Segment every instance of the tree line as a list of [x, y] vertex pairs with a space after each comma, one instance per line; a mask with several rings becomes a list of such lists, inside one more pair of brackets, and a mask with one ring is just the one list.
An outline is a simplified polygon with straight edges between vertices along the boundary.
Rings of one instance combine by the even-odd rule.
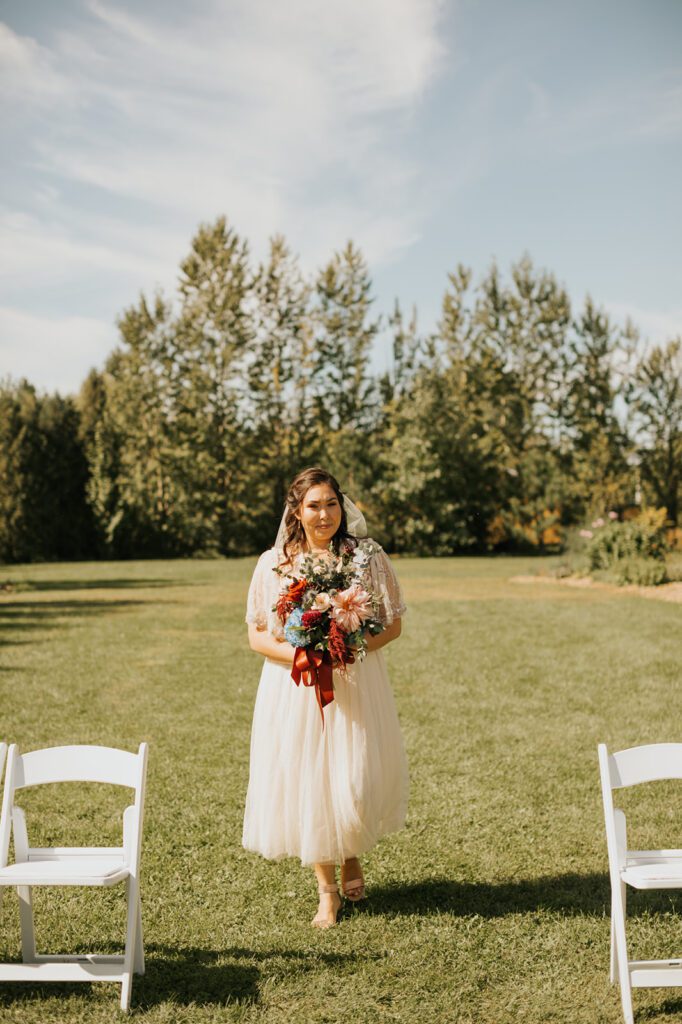
[[[561, 530], [592, 515], [645, 503], [666, 508], [671, 525], [678, 521], [682, 473], [682, 343], [679, 338], [643, 351], [634, 325], [618, 326], [589, 297], [578, 311], [554, 276], [522, 258], [505, 279], [494, 264], [478, 283], [462, 264], [449, 274], [437, 328], [427, 334], [397, 305], [383, 323], [373, 309], [372, 283], [363, 255], [352, 242], [309, 278], [282, 237], [272, 238], [266, 260], [255, 266], [246, 241], [223, 218], [199, 228], [181, 265], [177, 296], [142, 296], [119, 319], [120, 341], [101, 371], [92, 369], [76, 396], [42, 395], [26, 380], [0, 385], [0, 558], [4, 561], [197, 555], [242, 555], [264, 549], [274, 538], [288, 481], [306, 464], [329, 466], [365, 512], [374, 536], [392, 551], [432, 554], [544, 545], [561, 539]], [[379, 374], [372, 369], [372, 349], [388, 331], [391, 347], [390, 369]]]

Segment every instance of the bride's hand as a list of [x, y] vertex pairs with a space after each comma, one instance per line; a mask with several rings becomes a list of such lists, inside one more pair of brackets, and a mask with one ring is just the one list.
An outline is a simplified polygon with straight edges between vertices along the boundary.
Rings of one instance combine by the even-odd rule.
[[248, 630], [249, 642], [251, 649], [269, 659], [289, 666], [293, 665], [295, 650], [284, 638], [276, 637], [264, 629], [259, 629], [253, 624], [249, 624]]

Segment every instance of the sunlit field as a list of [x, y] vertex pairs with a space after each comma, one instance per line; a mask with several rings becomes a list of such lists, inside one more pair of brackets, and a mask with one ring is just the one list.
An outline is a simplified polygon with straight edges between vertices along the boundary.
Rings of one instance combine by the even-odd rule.
[[[595, 1024], [622, 1020], [618, 992], [608, 981], [608, 881], [596, 753], [600, 739], [616, 749], [645, 742], [682, 740], [679, 709], [682, 606], [605, 589], [517, 583], [510, 578], [548, 569], [551, 559], [396, 559], [409, 607], [402, 638], [386, 650], [412, 771], [408, 827], [383, 841], [364, 859], [370, 899], [356, 908], [347, 905], [337, 928], [320, 933], [310, 927], [317, 899], [310, 871], [294, 861], [271, 864], [241, 849], [241, 820], [247, 781], [250, 724], [260, 662], [245, 644], [244, 605], [254, 560], [40, 565], [1, 569], [0, 738], [23, 748], [90, 742], [135, 750], [142, 739], [150, 744], [142, 887], [147, 973], [133, 982], [132, 1017], [151, 1022], [450, 1022]], [[40, 890], [34, 899], [40, 952], [120, 951], [125, 903], [121, 892]], [[31, 843], [117, 841], [118, 815], [129, 793], [74, 785], [41, 789], [26, 795]], [[0, 1020], [15, 1022], [109, 1022], [118, 1018], [118, 985], [0, 985]], [[652, 894], [630, 899], [631, 957], [682, 955], [682, 917], [674, 897]], [[634, 817], [631, 845], [682, 846], [682, 790], [659, 784], [646, 805], [644, 790], [628, 794], [627, 807]], [[637, 1019], [648, 1022], [680, 1020], [682, 990], [638, 990], [633, 994]], [[18, 899], [9, 890], [0, 911], [0, 958], [19, 959]], [[76, 818], [67, 828], [62, 810]]]

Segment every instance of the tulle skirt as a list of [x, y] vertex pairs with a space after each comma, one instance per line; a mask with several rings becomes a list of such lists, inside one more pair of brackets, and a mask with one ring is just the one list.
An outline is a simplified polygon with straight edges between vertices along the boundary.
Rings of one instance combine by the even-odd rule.
[[340, 863], [371, 848], [382, 835], [402, 828], [407, 808], [408, 782], [407, 763], [392, 691], [381, 651], [369, 653], [363, 661], [348, 667], [348, 674], [334, 673], [335, 700], [324, 709], [324, 731], [314, 688], [295, 685], [286, 666], [265, 660], [256, 699], [251, 739], [250, 774], [243, 829], [243, 846], [269, 859], [297, 856], [303, 864]]

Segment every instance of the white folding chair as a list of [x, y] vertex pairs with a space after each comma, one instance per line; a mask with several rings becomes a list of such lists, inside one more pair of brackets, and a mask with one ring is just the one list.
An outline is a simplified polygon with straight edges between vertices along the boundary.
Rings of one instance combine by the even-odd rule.
[[[21, 755], [16, 744], [9, 747], [0, 829], [0, 887], [15, 886], [18, 892], [23, 962], [0, 964], [0, 981], [60, 981], [108, 981], [121, 983], [121, 1009], [129, 1010], [133, 973], [144, 974], [144, 962], [139, 877], [147, 754], [147, 745], [142, 743], [137, 754], [101, 746], [66, 746], [39, 750]], [[70, 847], [34, 848], [29, 845], [24, 811], [14, 803], [16, 791], [52, 782], [94, 782], [115, 784], [135, 789], [134, 803], [123, 812], [123, 841], [121, 847]], [[111, 886], [125, 881], [127, 893], [127, 923], [124, 955], [49, 956], [36, 954], [32, 906], [32, 886]], [[15, 863], [8, 864], [10, 831], [14, 839]]]
[[682, 987], [682, 959], [645, 961], [629, 961], [627, 955], [625, 918], [626, 906], [626, 886], [650, 890], [682, 888], [682, 850], [628, 850], [625, 814], [613, 805], [612, 790], [649, 782], [682, 778], [682, 743], [662, 743], [631, 748], [609, 755], [604, 744], [598, 746], [607, 841], [611, 889], [611, 951], [610, 974], [611, 982], [619, 981], [625, 1024], [633, 1024], [631, 987]]

